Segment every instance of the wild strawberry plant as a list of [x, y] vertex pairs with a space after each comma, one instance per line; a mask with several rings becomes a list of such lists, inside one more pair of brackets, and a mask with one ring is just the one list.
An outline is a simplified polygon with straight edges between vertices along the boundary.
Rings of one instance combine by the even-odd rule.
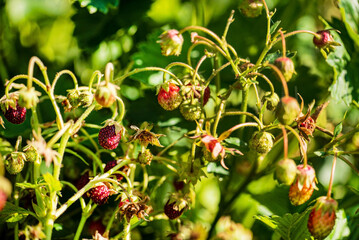
[[[265, 0], [243, 0], [239, 6], [242, 15], [253, 18], [265, 14], [263, 47], [255, 60], [245, 56], [229, 40], [228, 35], [233, 31], [243, 32], [233, 27], [235, 10], [231, 12], [221, 35], [201, 25], [190, 25], [178, 30], [168, 29], [158, 36], [156, 49], [171, 60], [166, 66], [141, 66], [137, 60], [135, 67], [119, 73], [112, 62], [106, 64], [104, 71], [95, 70], [86, 84], [80, 84], [75, 73], [67, 69], [59, 71], [52, 80], [44, 62], [35, 56], [29, 59], [27, 74], [15, 75], [6, 82], [4, 95], [0, 103], [5, 121], [0, 119], [3, 126], [24, 124], [26, 117], [30, 119], [31, 133], [29, 137], [19, 136], [13, 146], [5, 139], [1, 141], [0, 188], [0, 221], [7, 224], [7, 237], [18, 239], [141, 239], [137, 236], [164, 239], [324, 239], [343, 239], [358, 233], [345, 221], [344, 209], [354, 220], [359, 218], [353, 209], [358, 206], [358, 180], [346, 189], [332, 190], [338, 160], [344, 160], [357, 179], [357, 158], [353, 164], [346, 156], [358, 156], [358, 149], [350, 150], [345, 145], [359, 134], [358, 120], [352, 123], [353, 128], [342, 133], [345, 114], [339, 124], [327, 127], [324, 123], [330, 97], [308, 103], [303, 100], [304, 92], [295, 92], [290, 83], [301, 77], [293, 60], [295, 54], [286, 47], [292, 36], [309, 34], [312, 38], [309, 44], [324, 57], [320, 61], [326, 61], [342, 74], [345, 70], [335, 62], [337, 50], [343, 52], [343, 45], [335, 29], [329, 28], [317, 31], [303, 30], [289, 31], [281, 27], [279, 21], [274, 22], [275, 11], [270, 9]], [[154, 110], [141, 106], [142, 115], [136, 115], [134, 123], [129, 109], [138, 108], [119, 91], [126, 79], [142, 79], [150, 72], [160, 73], [161, 82], [157, 84], [157, 91], [151, 89], [152, 99], [162, 108], [156, 123], [145, 112]], [[264, 207], [245, 214], [234, 214], [246, 200]], [[318, 180], [318, 161], [328, 161], [331, 167], [325, 170], [328, 176], [327, 183]], [[349, 188], [356, 196], [349, 207], [341, 200]], [[72, 86], [59, 94], [57, 90], [65, 80], [65, 76], [72, 80]], [[200, 189], [206, 184], [213, 185], [214, 192], [203, 197]], [[48, 121], [41, 120], [43, 111], [56, 117]], [[270, 189], [264, 194], [256, 194], [256, 188], [264, 187]], [[250, 216], [252, 224], [248, 224], [237, 216]], [[347, 111], [355, 111], [359, 104], [352, 98], [352, 107]], [[266, 234], [257, 233], [258, 229], [266, 227]], [[285, 211], [281, 210], [281, 203], [288, 206]], [[107, 7], [101, 6], [99, 10], [106, 12]], [[42, 73], [34, 74], [37, 67]]]

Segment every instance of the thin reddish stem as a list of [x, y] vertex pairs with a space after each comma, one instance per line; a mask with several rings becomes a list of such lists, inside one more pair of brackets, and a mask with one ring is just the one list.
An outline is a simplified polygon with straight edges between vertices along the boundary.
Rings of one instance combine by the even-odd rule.
[[286, 97], [289, 97], [289, 93], [287, 84], [285, 79], [281, 71], [276, 66], [272, 64], [268, 64], [268, 66], [272, 68], [277, 74], [279, 77], [283, 87], [284, 93]]
[[279, 31], [281, 36], [282, 42], [282, 51], [283, 57], [286, 57], [286, 44], [284, 35], [282, 31], [280, 29]]
[[334, 155], [333, 162], [331, 171], [331, 175], [328, 189], [327, 195], [327, 198], [331, 198], [331, 194], [333, 183], [335, 170], [336, 166], [337, 155], [336, 151]]

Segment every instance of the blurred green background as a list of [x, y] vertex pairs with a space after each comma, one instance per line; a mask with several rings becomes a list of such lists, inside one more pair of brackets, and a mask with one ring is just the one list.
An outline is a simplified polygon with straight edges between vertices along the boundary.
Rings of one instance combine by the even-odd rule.
[[[47, 67], [50, 78], [63, 69], [68, 69], [74, 72], [82, 84], [87, 84], [93, 72], [98, 69], [103, 72], [107, 62], [112, 62], [115, 67], [115, 78], [135, 67], [155, 66], [164, 67], [172, 61], [185, 61], [185, 53], [178, 57], [165, 57], [161, 55], [160, 48], [156, 41], [163, 30], [171, 28], [180, 29], [189, 25], [202, 25], [221, 35], [231, 10], [235, 10], [235, 22], [231, 25], [228, 35], [228, 42], [234, 46], [240, 56], [255, 62], [264, 46], [266, 30], [266, 19], [264, 14], [256, 18], [245, 18], [238, 10], [240, 0], [80, 0], [76, 1], [64, 0], [1, 0], [0, 5], [0, 78], [3, 86], [6, 80], [18, 74], [27, 74], [28, 60], [33, 56], [38, 56]], [[358, 123], [359, 111], [351, 103], [359, 101], [359, 34], [359, 4], [357, 0], [338, 1], [320, 0], [268, 0], [267, 3], [270, 10], [277, 9], [272, 22], [281, 21], [280, 27], [287, 31], [302, 29], [314, 31], [330, 28], [338, 29], [342, 34], [335, 34], [335, 39], [343, 45], [325, 60], [319, 51], [312, 45], [312, 35], [302, 34], [287, 38], [287, 50], [297, 52], [293, 60], [296, 66], [296, 75], [289, 85], [290, 95], [295, 96], [300, 93], [307, 106], [314, 98], [318, 104], [331, 99], [329, 107], [321, 118], [319, 125], [333, 130], [347, 112], [346, 118], [343, 122], [343, 133], [348, 132]], [[165, 112], [156, 104], [155, 87], [163, 77], [160, 73], [139, 74], [125, 80], [121, 85], [121, 92], [126, 104], [126, 124], [140, 125], [144, 120], [158, 124], [169, 137], [175, 139], [175, 133], [165, 129], [175, 124], [183, 129], [191, 129], [195, 124], [182, 121], [179, 112]], [[286, 195], [288, 190], [282, 187], [278, 188], [270, 175], [251, 183], [247, 192], [238, 198], [235, 206], [230, 213], [234, 221], [242, 223], [245, 227], [251, 229], [256, 239], [269, 239], [270, 231], [252, 217], [257, 214], [271, 215], [304, 210], [290, 206]], [[333, 236], [329, 239], [359, 239], [359, 231], [352, 226], [359, 223], [355, 211], [359, 203], [358, 196], [346, 186], [359, 189], [359, 179], [347, 165], [339, 161], [335, 184], [334, 195], [346, 211], [343, 215], [343, 233], [341, 237]], [[201, 222], [208, 228], [218, 208], [221, 181], [210, 175], [196, 187], [197, 201], [194, 208], [187, 213], [186, 217], [194, 222]], [[140, 228], [143, 239], [164, 238], [169, 225], [159, 220]], [[331, 164], [331, 158], [312, 157], [311, 161], [318, 170], [318, 181], [324, 184], [328, 182]], [[0, 134], [12, 142], [18, 135], [29, 136], [31, 131], [29, 117], [24, 125], [14, 127], [8, 124], [6, 129], [0, 130]], [[40, 117], [42, 122], [52, 121], [55, 115], [48, 111], [49, 104], [45, 100], [40, 103]], [[111, 115], [110, 111], [103, 110], [92, 115], [91, 120], [99, 124]], [[311, 142], [310, 149], [319, 148], [329, 140], [322, 134], [315, 134], [316, 139]], [[357, 133], [351, 140], [345, 143], [343, 150], [357, 150], [359, 146], [359, 136]], [[67, 89], [73, 87], [69, 78], [56, 88], [56, 94], [65, 94]], [[223, 87], [234, 81], [231, 71], [224, 71], [222, 75]], [[237, 92], [227, 106], [236, 109], [239, 105]], [[270, 153], [272, 158], [280, 158], [283, 150], [278, 146]], [[297, 143], [292, 141], [290, 153], [297, 157]], [[172, 186], [165, 184], [162, 188], [162, 198]], [[281, 87], [278, 81], [274, 81], [277, 94], [281, 95]], [[205, 65], [203, 75], [210, 74], [212, 70], [209, 65]], [[320, 185], [318, 196], [325, 193], [326, 186]], [[359, 166], [358, 155], [349, 159]], [[250, 111], [255, 112], [255, 103], [251, 100]], [[242, 171], [243, 166], [237, 163], [236, 167], [238, 172]], [[37, 69], [34, 75], [41, 79], [41, 72]], [[184, 33], [185, 41], [189, 42], [189, 33]], [[229, 126], [225, 124], [219, 128], [222, 132]], [[236, 120], [232, 119], [227, 123], [234, 125]], [[0, 94], [4, 94], [4, 87], [0, 87]], [[280, 43], [271, 52], [280, 49]], [[155, 229], [161, 229], [165, 233], [158, 233]], [[77, 112], [65, 113], [76, 116]], [[263, 90], [268, 90], [266, 85], [262, 85]], [[227, 177], [220, 174], [220, 180]], [[197, 61], [201, 56], [198, 50]], [[349, 236], [348, 225], [351, 231]]]

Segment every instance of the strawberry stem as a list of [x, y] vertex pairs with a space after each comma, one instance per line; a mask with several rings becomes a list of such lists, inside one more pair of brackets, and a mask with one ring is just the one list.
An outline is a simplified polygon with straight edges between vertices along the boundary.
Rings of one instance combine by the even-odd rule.
[[106, 87], [112, 80], [113, 82], [114, 68], [114, 67], [112, 63], [110, 62], [106, 64], [105, 71], [105, 77]]
[[286, 131], [284, 126], [282, 125], [281, 127], [283, 135], [284, 152], [284, 159], [287, 159], [288, 157], [288, 139]]
[[337, 152], [336, 151], [334, 155], [333, 162], [331, 172], [331, 176], [330, 178], [328, 190], [327, 194], [327, 198], [329, 198], [330, 200], [331, 196], [332, 188], [333, 184], [334, 176], [336, 165], [337, 156]]
[[282, 52], [283, 58], [286, 57], [286, 44], [284, 35], [282, 31], [280, 30], [279, 29], [280, 36], [281, 34], [282, 44]]
[[92, 75], [88, 86], [89, 88], [90, 93], [92, 88], [93, 82], [95, 79], [97, 75], [98, 80], [97, 85], [99, 85], [101, 80], [102, 74], [99, 70], [96, 70]]
[[289, 97], [289, 93], [287, 84], [285, 79], [281, 71], [276, 66], [272, 64], [268, 64], [268, 66], [272, 68], [276, 73], [279, 77], [283, 87], [284, 93], [286, 97]]
[[[303, 140], [302, 142], [301, 138], [297, 132], [291, 127], [286, 125], [285, 128], [286, 128], [292, 132], [297, 139], [300, 145], [300, 148], [304, 150], [305, 148], [303, 144]], [[303, 163], [303, 167], [306, 168], [307, 164], [307, 155], [306, 151], [303, 151], [303, 159], [304, 157]]]

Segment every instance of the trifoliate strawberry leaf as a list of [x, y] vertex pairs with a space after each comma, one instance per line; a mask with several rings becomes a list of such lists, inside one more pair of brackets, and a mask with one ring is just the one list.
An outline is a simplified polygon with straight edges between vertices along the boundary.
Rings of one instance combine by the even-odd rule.
[[343, 22], [349, 35], [355, 44], [359, 47], [359, 24], [358, 26], [359, 18], [359, 3], [358, 1], [346, 0], [343, 0], [339, 1], [339, 7], [341, 14]]
[[99, 11], [106, 14], [109, 10], [110, 8], [117, 7], [119, 4], [119, 0], [79, 0], [81, 7], [87, 7], [90, 13], [94, 13], [98, 11]]
[[3, 210], [1, 211], [0, 212], [0, 223], [2, 224], [6, 222], [11, 223], [20, 221], [27, 217], [28, 215], [33, 214], [33, 213], [23, 208], [17, 206], [9, 202], [6, 202], [6, 204]]

